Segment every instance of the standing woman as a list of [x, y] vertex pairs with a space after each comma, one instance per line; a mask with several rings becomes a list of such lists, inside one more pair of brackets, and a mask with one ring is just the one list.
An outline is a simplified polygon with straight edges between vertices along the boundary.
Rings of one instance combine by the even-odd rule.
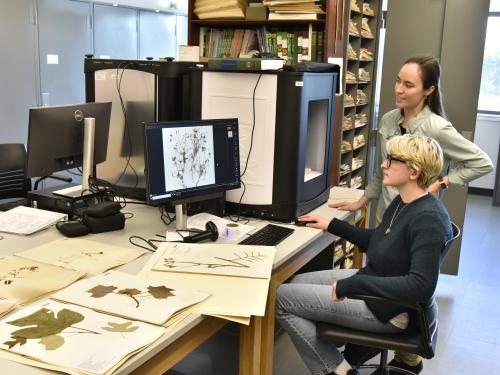
[[[440, 88], [440, 66], [436, 58], [429, 56], [415, 56], [406, 61], [397, 75], [394, 89], [396, 108], [383, 116], [378, 131], [377, 165], [386, 158], [387, 154], [386, 146], [389, 139], [395, 136], [405, 134], [421, 134], [432, 138], [439, 142], [444, 154], [444, 165], [439, 177], [427, 190], [433, 194], [438, 195], [451, 184], [463, 185], [492, 171], [493, 165], [488, 155], [473, 143], [464, 138], [452, 125], [446, 118], [442, 103]], [[376, 222], [380, 223], [384, 212], [391, 202], [397, 195], [397, 190], [390, 186], [383, 185], [382, 168], [378, 167], [375, 171], [372, 179], [365, 189], [364, 195], [357, 202], [342, 202], [333, 204], [329, 206], [343, 210], [355, 211], [363, 207], [372, 199], [379, 199], [376, 211]], [[395, 359], [389, 364], [419, 373], [422, 369], [422, 359], [418, 355], [396, 352]]]
[[[383, 116], [380, 123], [378, 133], [377, 166], [387, 155], [386, 147], [387, 141], [396, 135], [411, 134], [421, 134], [435, 139], [441, 146], [444, 156], [444, 164], [439, 179], [428, 188], [429, 192], [436, 194], [451, 184], [463, 185], [492, 171], [494, 166], [488, 155], [477, 146], [463, 137], [445, 117], [439, 84], [440, 80], [440, 66], [436, 58], [429, 56], [415, 56], [406, 61], [397, 75], [394, 89], [396, 108]], [[378, 167], [366, 188], [363, 196], [357, 202], [338, 202], [329, 206], [344, 210], [355, 211], [363, 207], [372, 199], [379, 199], [376, 214], [377, 221], [379, 223], [385, 210], [398, 193], [394, 188], [382, 185], [382, 169]]]
[[435, 319], [437, 308], [433, 295], [438, 281], [442, 247], [452, 235], [450, 218], [442, 202], [426, 190], [442, 169], [442, 152], [437, 142], [427, 137], [416, 135], [407, 135], [392, 138], [387, 144], [388, 155], [381, 165], [383, 172], [383, 183], [395, 188], [399, 194], [388, 207], [379, 226], [374, 229], [361, 228], [337, 219], [330, 221], [318, 215], [304, 215], [298, 220], [311, 222], [306, 226], [326, 230], [355, 244], [362, 251], [366, 252], [370, 260], [365, 267], [359, 270], [352, 269], [330, 270], [307, 273], [295, 276], [290, 283], [281, 285], [277, 290], [276, 309], [276, 318], [288, 333], [311, 373], [315, 375], [334, 374], [338, 375], [359, 374], [349, 361], [350, 357], [345, 357], [330, 343], [319, 339], [316, 334], [316, 321], [327, 322], [369, 332], [398, 333], [414, 327], [417, 317], [405, 308], [347, 298], [351, 294], [373, 295], [413, 303], [419, 301], [430, 307], [430, 319]]

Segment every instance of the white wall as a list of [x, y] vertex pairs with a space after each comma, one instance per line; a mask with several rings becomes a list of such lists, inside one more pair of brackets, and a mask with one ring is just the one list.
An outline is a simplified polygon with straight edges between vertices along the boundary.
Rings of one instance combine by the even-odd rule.
[[495, 167], [495, 170], [487, 175], [473, 181], [468, 185], [471, 187], [487, 189], [494, 189], [499, 147], [500, 147], [500, 116], [485, 115], [479, 114], [477, 117], [474, 139], [474, 143], [487, 153], [492, 160]]

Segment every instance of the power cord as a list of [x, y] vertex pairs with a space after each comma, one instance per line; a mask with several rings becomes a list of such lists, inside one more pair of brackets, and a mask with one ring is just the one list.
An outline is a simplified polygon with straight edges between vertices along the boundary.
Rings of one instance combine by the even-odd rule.
[[240, 175], [241, 184], [243, 185], [243, 190], [238, 202], [237, 207], [237, 212], [235, 220], [230, 214], [228, 216], [231, 220], [236, 222], [245, 221], [245, 225], [250, 220], [241, 218], [241, 203], [243, 198], [246, 191], [246, 186], [242, 178], [246, 173], [253, 146], [255, 128], [256, 118], [255, 100], [256, 90], [263, 74], [260, 73], [256, 82], [253, 90], [252, 101], [252, 127], [250, 141], [250, 145], [249, 149], [245, 163], [245, 166], [243, 171]]
[[[137, 188], [139, 181], [139, 177], [135, 169], [130, 161], [133, 149], [133, 147], [130, 130], [130, 126], [128, 117], [124, 101], [122, 96], [121, 89], [121, 85], [123, 77], [125, 70], [130, 66], [135, 64], [131, 62], [125, 63], [120, 63], [117, 68], [116, 73], [117, 77], [116, 81], [116, 87], [122, 111], [124, 118], [124, 123], [125, 129], [128, 145], [128, 151], [126, 157], [126, 162], [125, 167], [122, 172], [118, 178], [115, 182], [115, 185], [119, 185], [118, 184], [125, 174], [128, 168], [132, 170], [135, 180], [133, 189]], [[121, 74], [119, 73], [121, 68]]]

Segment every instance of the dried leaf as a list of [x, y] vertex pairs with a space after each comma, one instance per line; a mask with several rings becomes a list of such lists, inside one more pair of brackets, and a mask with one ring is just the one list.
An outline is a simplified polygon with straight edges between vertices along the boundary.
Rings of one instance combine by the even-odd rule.
[[44, 345], [46, 350], [54, 350], [58, 348], [63, 345], [65, 341], [63, 337], [58, 335], [49, 335], [51, 336], [42, 337], [39, 343]]
[[10, 349], [16, 345], [17, 344], [21, 345], [20, 346], [25, 344], [27, 340], [25, 337], [16, 336], [12, 336], [13, 340], [4, 342], [3, 344], [8, 346], [8, 349]]
[[148, 291], [154, 298], [161, 299], [165, 299], [171, 296], [175, 296], [176, 295], [171, 292], [175, 290], [164, 286], [156, 286], [158, 287], [152, 286], [148, 286]]
[[137, 289], [133, 288], [129, 288], [127, 289], [123, 289], [118, 291], [117, 293], [120, 294], [128, 295], [132, 296], [136, 295], [141, 294], [141, 291]]
[[101, 298], [114, 291], [118, 287], [112, 286], [97, 285], [86, 292], [91, 293], [91, 297], [97, 298]]
[[108, 322], [108, 326], [106, 327], [100, 327], [103, 329], [110, 332], [133, 332], [135, 331], [140, 327], [136, 326], [131, 326], [133, 322], [118, 323]]
[[75, 324], [84, 320], [84, 316], [77, 312], [67, 309], [63, 309], [58, 312], [57, 317], [54, 316], [54, 312], [46, 308], [42, 308], [34, 313], [25, 317], [12, 321], [6, 323], [17, 326], [35, 326], [18, 330], [11, 333], [11, 337], [21, 336], [30, 339], [41, 338], [47, 336], [54, 335], [60, 333], [65, 329]]

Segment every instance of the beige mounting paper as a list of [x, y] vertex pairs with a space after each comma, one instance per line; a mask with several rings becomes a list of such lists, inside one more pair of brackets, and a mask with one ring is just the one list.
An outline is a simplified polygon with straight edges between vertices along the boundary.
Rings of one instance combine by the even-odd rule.
[[151, 268], [156, 271], [209, 274], [258, 278], [269, 278], [271, 274], [274, 257], [276, 251], [275, 247], [263, 246], [227, 244], [198, 244], [176, 243], [169, 243], [156, 251], [163, 254]]
[[127, 263], [139, 257], [147, 252], [146, 250], [113, 246], [93, 241], [74, 238], [62, 238], [16, 254], [18, 256], [81, 271], [94, 275], [102, 273], [110, 269]]
[[17, 299], [13, 299], [2, 297], [0, 297], [0, 318], [7, 314], [11, 311], [16, 308], [18, 304], [18, 300]]
[[162, 244], [159, 248], [148, 261], [139, 275], [146, 278], [151, 279], [158, 280], [173, 288], [188, 288], [198, 290], [202, 290], [211, 294], [208, 299], [194, 306], [194, 312], [201, 314], [220, 316], [228, 316], [225, 318], [232, 321], [231, 317], [243, 318], [247, 318], [252, 315], [261, 316], [265, 314], [266, 303], [270, 279], [251, 278], [228, 276], [155, 271], [151, 269], [158, 261], [161, 257], [166, 244]]
[[184, 288], [172, 288], [160, 282], [146, 279], [126, 273], [114, 271], [109, 271], [103, 274], [84, 279], [52, 295], [51, 298], [87, 307], [99, 311], [131, 319], [144, 321], [150, 323], [160, 325], [165, 324], [176, 312], [206, 299], [210, 294]]
[[[105, 315], [79, 306], [65, 304], [54, 301], [49, 301], [31, 306], [10, 315], [0, 321], [0, 348], [10, 353], [16, 353], [37, 361], [37, 366], [51, 368], [70, 373], [101, 374], [108, 373], [132, 353], [139, 351], [157, 339], [165, 332], [164, 328], [137, 321], [132, 321], [113, 316]], [[16, 360], [15, 356], [9, 357]]]
[[19, 303], [24, 304], [68, 285], [83, 277], [86, 273], [78, 271], [63, 268], [33, 260], [23, 258], [15, 256], [7, 256], [0, 259], [0, 297], [20, 300]]

